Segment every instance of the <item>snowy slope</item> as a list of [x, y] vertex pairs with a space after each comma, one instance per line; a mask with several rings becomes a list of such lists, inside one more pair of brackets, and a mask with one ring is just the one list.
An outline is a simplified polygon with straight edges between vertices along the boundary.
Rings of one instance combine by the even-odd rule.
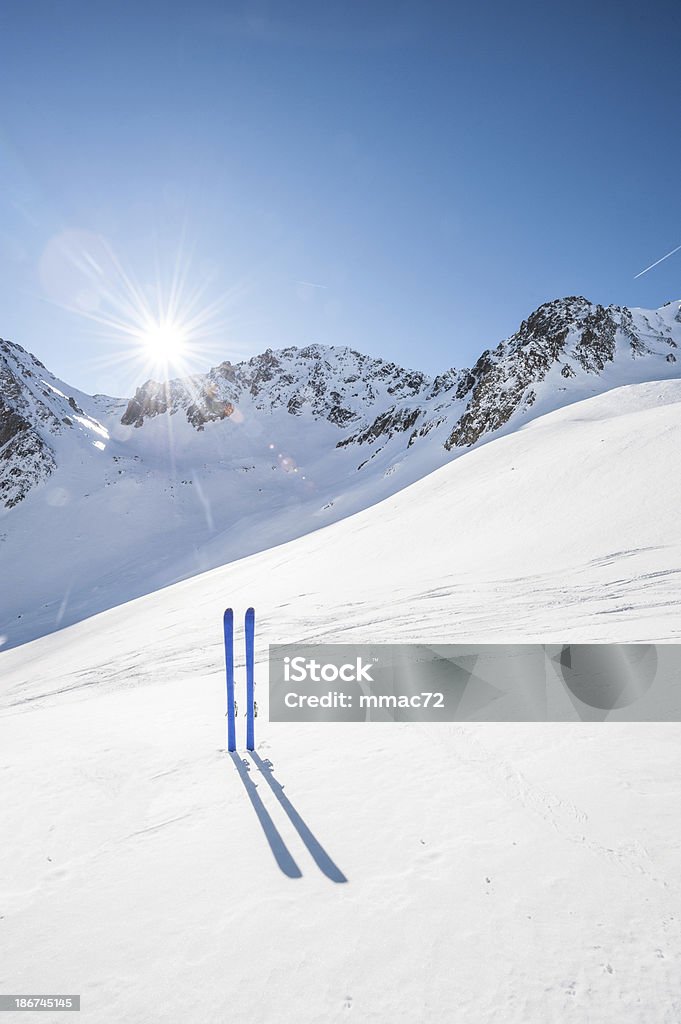
[[681, 921], [679, 725], [267, 725], [265, 713], [258, 718], [259, 755], [232, 761], [224, 751], [224, 697], [220, 621], [224, 605], [258, 607], [258, 702], [266, 712], [266, 644], [279, 640], [679, 640], [681, 625], [678, 450], [681, 442], [681, 381], [627, 386], [547, 415], [458, 459], [376, 506], [292, 542], [225, 566], [1, 654], [3, 819], [0, 989], [82, 992], [84, 1021], [311, 1024], [318, 1021], [447, 1022], [674, 1024], [681, 1018]]
[[52, 438], [58, 464], [49, 477], [0, 519], [0, 563], [15, 585], [1, 596], [0, 632], [11, 646], [164, 585], [314, 529], [374, 503], [449, 459], [444, 449], [427, 448], [403, 468], [401, 450], [389, 447], [366, 473], [357, 473], [358, 455], [355, 449], [335, 447], [342, 434], [338, 426], [308, 409], [293, 417], [286, 408], [259, 409], [255, 397], [245, 394], [229, 420], [207, 423], [201, 433], [182, 416], [157, 416], [138, 429], [120, 422], [126, 404], [113, 403], [113, 414], [98, 408], [103, 434], [94, 432], [79, 445], [69, 436]]
[[515, 430], [544, 413], [622, 384], [678, 377], [676, 350], [681, 341], [679, 302], [651, 311], [597, 306], [579, 297], [542, 305], [508, 340], [485, 352], [471, 369], [449, 370], [436, 378], [352, 351], [315, 346], [269, 351], [240, 364], [222, 363], [207, 374], [164, 384], [147, 383], [129, 402], [76, 392], [16, 345], [0, 342], [0, 571], [13, 582], [0, 593], [0, 638], [10, 647], [176, 581], [306, 533], [375, 504], [475, 447]]

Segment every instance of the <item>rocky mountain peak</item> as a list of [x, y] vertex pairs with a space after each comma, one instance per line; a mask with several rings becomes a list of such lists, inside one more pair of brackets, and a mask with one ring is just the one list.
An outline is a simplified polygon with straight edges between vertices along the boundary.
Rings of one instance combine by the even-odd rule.
[[292, 415], [310, 414], [314, 419], [324, 419], [340, 427], [361, 421], [380, 396], [417, 395], [429, 380], [424, 374], [399, 367], [394, 363], [366, 356], [352, 349], [310, 345], [302, 348], [290, 347], [278, 350], [271, 349], [236, 364], [226, 360], [205, 374], [171, 381], [164, 385], [151, 380], [138, 389], [123, 415], [123, 423], [141, 427], [145, 421], [160, 414], [184, 412], [189, 422], [200, 430], [209, 422], [229, 417], [241, 405], [248, 403], [261, 413], [284, 407]]
[[[624, 360], [650, 355], [658, 365], [663, 359], [667, 364], [675, 363], [677, 342], [672, 336], [671, 317], [665, 317], [661, 311], [634, 311], [624, 307], [595, 304], [581, 296], [570, 296], [543, 304], [527, 318], [510, 338], [482, 354], [473, 367], [461, 373], [456, 392], [458, 398], [466, 402], [466, 408], [445, 443], [447, 450], [460, 446], [470, 447], [484, 435], [502, 428], [515, 413], [525, 411], [533, 405], [537, 396], [537, 389], [551, 374], [567, 379], [601, 374], [618, 357]], [[660, 366], [657, 372], [667, 376]]]
[[[681, 342], [681, 303], [673, 302], [653, 311], [595, 304], [582, 296], [569, 296], [542, 304], [524, 320], [511, 336], [483, 352], [471, 368], [447, 369], [436, 377], [346, 348], [315, 345], [269, 349], [242, 362], [223, 361], [208, 372], [168, 381], [147, 380], [127, 403], [99, 396], [92, 397], [73, 391], [18, 345], [0, 341], [0, 503], [11, 508], [55, 469], [61, 445], [82, 444], [102, 448], [108, 434], [100, 419], [116, 432], [120, 424], [145, 431], [129, 440], [131, 452], [147, 436], [146, 425], [166, 416], [177, 416], [188, 424], [187, 443], [212, 424], [248, 422], [252, 427], [259, 416], [301, 418], [301, 444], [308, 430], [322, 430], [328, 450], [357, 451], [356, 469], [378, 464], [375, 457], [398, 459], [425, 440], [442, 454], [475, 445], [534, 416], [623, 383], [678, 376], [677, 347]], [[231, 426], [225, 426], [225, 452], [230, 451]]]
[[15, 343], [0, 339], [0, 505], [10, 508], [18, 504], [35, 485], [50, 476], [57, 464], [55, 448], [59, 440], [71, 433], [79, 437], [88, 427], [106, 433], [99, 423], [81, 407], [82, 396], [53, 376], [40, 360]]

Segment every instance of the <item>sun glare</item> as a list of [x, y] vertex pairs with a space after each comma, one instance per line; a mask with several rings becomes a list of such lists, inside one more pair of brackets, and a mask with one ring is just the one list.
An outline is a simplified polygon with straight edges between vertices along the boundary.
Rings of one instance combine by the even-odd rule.
[[177, 377], [187, 377], [223, 357], [234, 318], [228, 311], [237, 300], [244, 285], [238, 285], [219, 293], [210, 301], [206, 297], [215, 285], [215, 275], [209, 273], [193, 274], [183, 243], [179, 244], [176, 252], [168, 253], [170, 268], [164, 271], [158, 260], [144, 282], [139, 282], [121, 262], [107, 241], [99, 236], [73, 231], [57, 236], [48, 244], [41, 268], [43, 283], [60, 305], [100, 326], [97, 337], [113, 345], [100, 362], [102, 366], [127, 367], [132, 388], [145, 379], [167, 380]]
[[186, 353], [187, 343], [187, 331], [179, 324], [165, 321], [148, 324], [140, 333], [139, 340], [146, 356], [153, 362], [169, 365], [178, 363]]

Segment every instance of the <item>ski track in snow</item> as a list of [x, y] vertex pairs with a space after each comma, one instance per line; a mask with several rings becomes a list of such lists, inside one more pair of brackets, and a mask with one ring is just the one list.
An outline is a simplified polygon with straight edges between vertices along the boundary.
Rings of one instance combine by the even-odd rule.
[[[649, 853], [640, 843], [606, 846], [589, 835], [589, 815], [574, 804], [528, 781], [522, 773], [485, 746], [477, 736], [462, 727], [451, 729], [447, 749], [454, 751], [456, 759], [466, 766], [483, 773], [490, 783], [530, 812], [546, 821], [556, 833], [569, 842], [584, 845], [589, 851], [622, 869], [623, 873], [640, 875], [665, 888], [671, 888], [677, 895], [681, 895], [681, 887], [677, 878], [667, 879], [655, 874]], [[445, 745], [440, 734], [439, 743]]]

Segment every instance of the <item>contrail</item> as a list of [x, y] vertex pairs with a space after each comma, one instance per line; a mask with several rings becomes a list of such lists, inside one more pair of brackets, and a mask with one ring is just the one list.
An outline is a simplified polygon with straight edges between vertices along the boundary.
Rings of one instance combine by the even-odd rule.
[[314, 288], [323, 289], [327, 290], [327, 285], [317, 284], [309, 281], [303, 280], [296, 280], [295, 283], [297, 284]]
[[634, 276], [634, 280], [640, 277], [680, 250], [681, 250], [681, 244], [643, 270]]

